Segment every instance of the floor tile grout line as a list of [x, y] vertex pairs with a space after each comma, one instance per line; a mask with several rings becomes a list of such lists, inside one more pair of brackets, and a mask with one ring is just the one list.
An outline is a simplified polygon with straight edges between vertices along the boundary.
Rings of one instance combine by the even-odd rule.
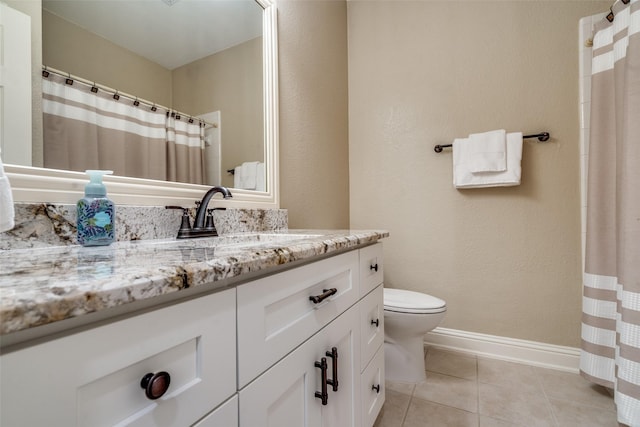
[[409, 400], [407, 404], [406, 408], [404, 412], [400, 426], [400, 427], [404, 427], [405, 422], [408, 414], [409, 409], [413, 400], [413, 394], [415, 391], [415, 386], [410, 396], [409, 395]]
[[561, 426], [558, 420], [551, 404], [549, 396], [542, 380], [540, 377], [540, 373], [536, 367], [532, 367], [534, 374], [539, 386], [542, 391], [547, 407], [556, 426]]

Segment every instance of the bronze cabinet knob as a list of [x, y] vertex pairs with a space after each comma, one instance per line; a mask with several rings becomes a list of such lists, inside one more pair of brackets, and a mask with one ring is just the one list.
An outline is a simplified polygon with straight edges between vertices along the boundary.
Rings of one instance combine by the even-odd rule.
[[168, 389], [170, 384], [170, 374], [164, 371], [161, 371], [154, 374], [150, 373], [146, 374], [142, 379], [140, 384], [143, 389], [145, 389], [145, 394], [148, 399], [153, 400], [157, 399], [164, 395]]

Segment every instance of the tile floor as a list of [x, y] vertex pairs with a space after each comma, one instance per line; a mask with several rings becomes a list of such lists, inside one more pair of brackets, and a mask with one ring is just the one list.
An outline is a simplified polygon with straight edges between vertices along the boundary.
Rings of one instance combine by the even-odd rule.
[[539, 426], [544, 427], [597, 427], [618, 426], [613, 399], [604, 388], [590, 383], [576, 374], [487, 358], [427, 347], [426, 356], [427, 381], [418, 385], [387, 382], [386, 401], [374, 427], [426, 427], [430, 426], [477, 427]]

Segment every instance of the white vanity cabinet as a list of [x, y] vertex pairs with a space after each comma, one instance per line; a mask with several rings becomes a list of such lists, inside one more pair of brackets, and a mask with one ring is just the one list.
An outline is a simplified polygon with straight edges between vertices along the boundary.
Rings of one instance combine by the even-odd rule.
[[[382, 246], [378, 244], [342, 254], [238, 287], [238, 330], [240, 427], [278, 426], [283, 427], [314, 426], [352, 427], [372, 425], [384, 401], [384, 364], [383, 355]], [[327, 295], [326, 299], [316, 304], [309, 299]], [[334, 369], [337, 368], [337, 391], [332, 385], [335, 379]]]
[[[236, 393], [235, 289], [224, 291], [187, 301], [4, 354], [0, 358], [0, 425], [4, 427], [43, 426], [55, 427], [86, 426], [187, 426], [193, 424]], [[169, 387], [162, 397], [151, 400], [141, 386], [142, 377], [161, 372], [169, 373]], [[154, 394], [161, 385], [162, 377], [151, 382]]]
[[[79, 426], [263, 427], [372, 427], [384, 401], [382, 244], [375, 244], [328, 257], [216, 292], [80, 330], [0, 355], [0, 427], [40, 426], [63, 427]], [[150, 399], [165, 380], [160, 372], [169, 372], [170, 382], [166, 393], [156, 399]], [[144, 377], [152, 377], [148, 391], [140, 387]]]

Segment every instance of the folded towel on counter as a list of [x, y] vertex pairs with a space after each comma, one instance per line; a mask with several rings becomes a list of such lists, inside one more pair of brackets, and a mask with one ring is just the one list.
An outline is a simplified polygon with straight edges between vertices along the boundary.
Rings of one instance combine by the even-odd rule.
[[506, 134], [506, 170], [498, 172], [472, 172], [469, 165], [469, 161], [472, 150], [471, 145], [474, 143], [468, 138], [463, 138], [454, 140], [453, 145], [453, 183], [455, 188], [473, 188], [507, 186], [520, 185], [521, 175], [522, 143], [522, 132]]
[[482, 133], [470, 134], [468, 138], [471, 144], [469, 148], [469, 156], [468, 165], [471, 172], [499, 172], [507, 170], [506, 159], [506, 131], [502, 129]]
[[9, 181], [4, 172], [4, 167], [0, 156], [0, 232], [11, 230], [15, 226], [14, 217], [14, 206], [11, 187]]

